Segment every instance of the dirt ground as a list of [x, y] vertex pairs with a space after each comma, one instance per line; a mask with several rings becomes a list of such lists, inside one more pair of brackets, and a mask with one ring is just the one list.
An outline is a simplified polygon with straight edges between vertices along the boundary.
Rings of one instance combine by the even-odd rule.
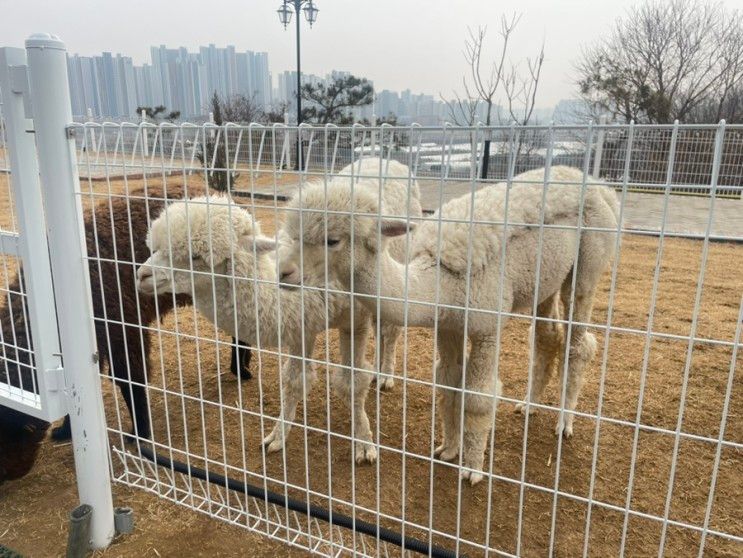
[[[382, 525], [399, 530], [404, 517], [406, 534], [427, 540], [428, 533], [411, 525], [431, 526], [438, 532], [433, 541], [453, 550], [452, 536], [460, 535], [459, 551], [473, 557], [483, 553], [469, 542], [515, 554], [521, 513], [520, 550], [523, 556], [546, 556], [552, 522], [553, 493], [539, 489], [558, 486], [555, 555], [572, 556], [582, 554], [588, 505], [567, 495], [587, 498], [593, 481], [593, 500], [625, 508], [635, 427], [604, 421], [600, 423], [595, 474], [591, 473], [597, 420], [576, 417], [574, 438], [562, 443], [558, 460], [554, 412], [542, 411], [530, 417], [524, 457], [524, 419], [505, 401], [498, 409], [493, 452], [487, 454], [495, 479], [473, 487], [459, 484], [457, 467], [429, 460], [437, 436], [431, 430], [433, 340], [428, 330], [408, 329], [406, 351], [400, 345], [397, 370], [411, 381], [398, 381], [390, 394], [373, 392], [366, 407], [381, 446], [378, 466], [352, 466], [351, 444], [342, 436], [350, 435], [350, 415], [335, 395], [327, 402], [327, 366], [318, 366], [318, 380], [296, 420], [308, 426], [293, 428], [285, 452], [266, 456], [260, 450], [261, 433], [270, 430], [279, 411], [277, 361], [274, 355], [254, 353], [253, 379], [240, 384], [229, 372], [229, 348], [213, 340], [230, 341], [187, 307], [164, 319], [151, 356], [150, 395], [155, 442], [172, 445], [175, 457], [203, 467], [205, 454], [215, 471], [242, 479], [243, 467], [254, 481], [265, 474], [268, 488], [282, 492], [285, 480], [295, 486], [288, 494], [312, 501], [326, 506], [332, 490], [334, 512], [351, 513], [347, 501], [383, 513]], [[578, 411], [597, 414], [604, 361], [602, 417], [636, 423], [642, 384], [644, 391], [639, 422], [645, 426], [676, 431], [684, 372], [690, 366], [681, 432], [718, 439], [733, 350], [706, 340], [733, 341], [743, 288], [741, 245], [710, 243], [693, 345], [688, 351], [703, 248], [697, 240], [665, 239], [651, 331], [682, 338], [647, 338], [659, 240], [628, 234], [622, 240], [611, 326], [640, 332], [611, 331], [606, 354], [604, 332], [596, 330], [600, 350], [587, 371]], [[259, 556], [291, 555], [289, 547], [116, 483], [115, 502], [135, 508], [138, 530], [103, 553], [112, 556], [248, 555]], [[75, 505], [71, 450], [47, 442], [31, 476], [5, 485], [0, 493], [0, 542], [31, 556], [51, 556], [63, 553], [66, 524], [64, 514]], [[681, 437], [669, 516], [671, 520], [703, 526], [718, 444]], [[675, 442], [673, 434], [639, 430], [631, 511], [663, 517]], [[722, 446], [709, 528], [743, 537], [742, 456], [740, 449]], [[527, 380], [527, 320], [513, 319], [503, 331], [499, 368], [506, 398], [523, 398]], [[625, 513], [592, 505], [589, 540], [590, 556], [618, 555]], [[631, 556], [657, 555], [662, 523], [636, 515], [629, 519], [625, 553]], [[725, 427], [724, 440], [743, 445], [743, 389], [739, 357]], [[112, 444], [121, 448], [119, 431], [131, 428], [119, 395], [103, 382]], [[665, 548], [668, 556], [695, 555], [701, 538], [696, 531], [669, 526]], [[743, 545], [709, 535], [705, 553], [710, 556], [741, 556]], [[606, 325], [611, 276], [607, 272], [599, 288], [593, 322]], [[279, 211], [263, 206], [255, 210], [268, 233]], [[330, 362], [339, 362], [336, 335], [329, 334]], [[558, 404], [557, 381], [548, 388], [545, 404]], [[325, 359], [325, 340], [320, 339], [314, 358]], [[359, 511], [358, 517], [374, 522], [377, 515]], [[527, 486], [520, 492], [522, 474]]]

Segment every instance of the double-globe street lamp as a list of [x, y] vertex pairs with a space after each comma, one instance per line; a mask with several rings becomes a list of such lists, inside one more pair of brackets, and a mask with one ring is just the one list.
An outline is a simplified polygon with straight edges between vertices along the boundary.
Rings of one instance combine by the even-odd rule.
[[[280, 21], [286, 29], [291, 21], [292, 14], [296, 12], [296, 42], [297, 64], [297, 89], [296, 93], [297, 115], [297, 127], [301, 124], [302, 120], [301, 97], [301, 76], [300, 41], [300, 13], [302, 10], [311, 28], [316, 20], [319, 9], [314, 5], [313, 0], [284, 0], [277, 11]], [[302, 158], [299, 128], [297, 129], [297, 149], [296, 170], [302, 169]]]

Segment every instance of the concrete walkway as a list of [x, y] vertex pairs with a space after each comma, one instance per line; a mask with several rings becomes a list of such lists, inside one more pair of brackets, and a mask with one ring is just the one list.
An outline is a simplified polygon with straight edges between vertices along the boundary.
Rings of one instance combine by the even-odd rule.
[[[743, 200], [735, 200], [718, 198], [714, 200], [714, 208], [710, 198], [700, 196], [680, 195], [671, 195], [668, 199], [668, 204], [665, 227], [665, 233], [695, 237], [704, 237], [709, 225], [711, 236], [721, 240], [725, 239], [739, 241], [743, 241]], [[652, 194], [628, 192], [624, 201], [623, 225], [625, 229], [644, 231], [660, 231], [662, 227], [665, 196], [658, 194]], [[443, 196], [441, 196], [440, 180], [419, 179], [423, 209], [431, 212], [437, 208], [442, 197], [444, 201], [469, 193], [472, 187], [470, 182], [445, 182]], [[273, 199], [275, 191], [279, 200], [286, 200], [296, 192], [297, 184], [266, 187], [262, 187], [255, 190], [257, 197]], [[250, 195], [249, 192], [235, 192], [239, 195]], [[713, 214], [711, 225], [709, 222], [711, 209]], [[476, 189], [483, 186], [476, 184]]]

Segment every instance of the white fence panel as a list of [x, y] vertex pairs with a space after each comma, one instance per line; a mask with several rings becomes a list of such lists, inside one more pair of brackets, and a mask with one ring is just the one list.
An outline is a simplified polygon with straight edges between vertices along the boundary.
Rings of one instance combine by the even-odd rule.
[[[2, 242], [4, 313], [2, 327], [2, 356], [4, 369], [0, 373], [0, 401], [3, 405], [48, 421], [56, 420], [67, 413], [66, 406], [51, 273], [34, 139], [29, 131], [30, 121], [26, 109], [29, 105], [26, 66], [26, 54], [23, 49], [3, 48], [0, 52], [0, 90], [3, 96], [2, 114], [4, 123], [3, 160], [7, 161], [5, 210], [9, 223], [3, 223]], [[6, 144], [5, 133], [10, 140], [10, 146]]]
[[[739, 364], [743, 282], [735, 270], [742, 254], [740, 126], [611, 126], [504, 128], [302, 128], [308, 165], [296, 173], [286, 162], [285, 146], [295, 127], [79, 123], [72, 126], [79, 151], [82, 203], [125, 232], [126, 250], [113, 256], [104, 238], [88, 249], [90, 260], [113, 270], [100, 276], [100, 291], [119, 280], [111, 295], [135, 311], [126, 325], [150, 339], [141, 386], [146, 391], [152, 436], [127, 445], [131, 426], [115, 391], [106, 399], [115, 480], [296, 546], [322, 554], [398, 555], [404, 549], [431, 555], [612, 555], [740, 553], [743, 543], [736, 490], [743, 435], [734, 417], [743, 404], [734, 380]], [[559, 230], [569, 239], [605, 235], [616, 254], [598, 280], [593, 314], [586, 311], [580, 273], [564, 279], [558, 314], [549, 314], [533, 290], [522, 306], [503, 306], [498, 286], [513, 272], [501, 264], [526, 234], [536, 235], [522, 273], [547, 274]], [[337, 264], [366, 246], [358, 237], [333, 237], [354, 212], [354, 233], [374, 243], [382, 231], [373, 195], [354, 208], [333, 205], [341, 191], [375, 191], [395, 178], [404, 184], [403, 208], [392, 215], [417, 225], [404, 249], [459, 247], [459, 259], [432, 258], [425, 281], [415, 276], [416, 267], [399, 267], [402, 289], [370, 259], [343, 273]], [[467, 407], [455, 404], [452, 423], [460, 442], [440, 453], [441, 418], [450, 402], [485, 395], [495, 407], [481, 468], [456, 451], [473, 432]], [[496, 318], [488, 364], [505, 386], [495, 395], [494, 376], [478, 385], [471, 361], [483, 358], [481, 347], [467, 358], [451, 358], [453, 347], [478, 343], [485, 318]], [[537, 414], [512, 414], [545, 365], [544, 338], [551, 330], [561, 341], [552, 366], [562, 379], [526, 406]], [[618, 197], [615, 226], [592, 225], [595, 187], [606, 181]], [[596, 337], [595, 357], [584, 366], [582, 395], [573, 409], [568, 382], [588, 332]], [[147, 230], [166, 207], [209, 190], [228, 190], [235, 202], [224, 207], [218, 199], [193, 199], [162, 215], [150, 240], [154, 267], [140, 271], [151, 250], [143, 246]], [[252, 376], [225, 374], [235, 337], [253, 347]], [[376, 369], [386, 350], [375, 340], [385, 333], [383, 317], [405, 324], [395, 359]], [[531, 205], [518, 198], [521, 186], [493, 186], [545, 165], [552, 177], [530, 178], [539, 193]], [[493, 136], [492, 179], [473, 180], [484, 136]], [[562, 197], [575, 201], [575, 219], [557, 223], [546, 209]], [[460, 196], [473, 217], [432, 213], [446, 202]], [[364, 288], [377, 315], [368, 344], [364, 343]], [[510, 233], [485, 263], [475, 257], [484, 240]], [[501, 188], [508, 209], [471, 195], [485, 188]], [[291, 288], [286, 252], [312, 270], [296, 273], [303, 285]], [[493, 300], [483, 307], [477, 273], [491, 273]], [[337, 304], [353, 290], [359, 303], [345, 315], [337, 315]], [[241, 231], [238, 244], [222, 244], [225, 222]], [[130, 272], [133, 265], [156, 292], [137, 290]], [[557, 420], [573, 426], [571, 439], [553, 436]], [[282, 264], [264, 252], [272, 239], [281, 243]], [[598, 181], [593, 174], [597, 141], [604, 134]], [[367, 385], [367, 373], [394, 388], [388, 393]], [[585, 256], [573, 242], [567, 254], [574, 268]], [[423, 215], [414, 215], [413, 182], [418, 184]], [[435, 364], [443, 358], [455, 379], [445, 380]], [[577, 170], [580, 178], [560, 179], [565, 163]], [[251, 221], [259, 221], [265, 238], [256, 240]], [[363, 406], [369, 415], [371, 440], [366, 436]], [[346, 167], [350, 162], [371, 161], [373, 167]], [[112, 326], [118, 321], [97, 315], [96, 321]], [[141, 141], [143, 127], [149, 127], [147, 150]], [[282, 424], [293, 427], [281, 444]], [[452, 295], [451, 276], [462, 278]]]

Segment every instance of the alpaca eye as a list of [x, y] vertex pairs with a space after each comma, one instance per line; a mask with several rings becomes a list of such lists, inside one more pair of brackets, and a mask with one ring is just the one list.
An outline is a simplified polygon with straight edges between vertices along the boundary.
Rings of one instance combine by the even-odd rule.
[[192, 254], [191, 259], [192, 262], [195, 262], [201, 260], [201, 256], [197, 254]]
[[339, 242], [340, 241], [336, 239], [332, 239], [328, 238], [326, 242], [328, 247], [332, 247], [337, 245]]

